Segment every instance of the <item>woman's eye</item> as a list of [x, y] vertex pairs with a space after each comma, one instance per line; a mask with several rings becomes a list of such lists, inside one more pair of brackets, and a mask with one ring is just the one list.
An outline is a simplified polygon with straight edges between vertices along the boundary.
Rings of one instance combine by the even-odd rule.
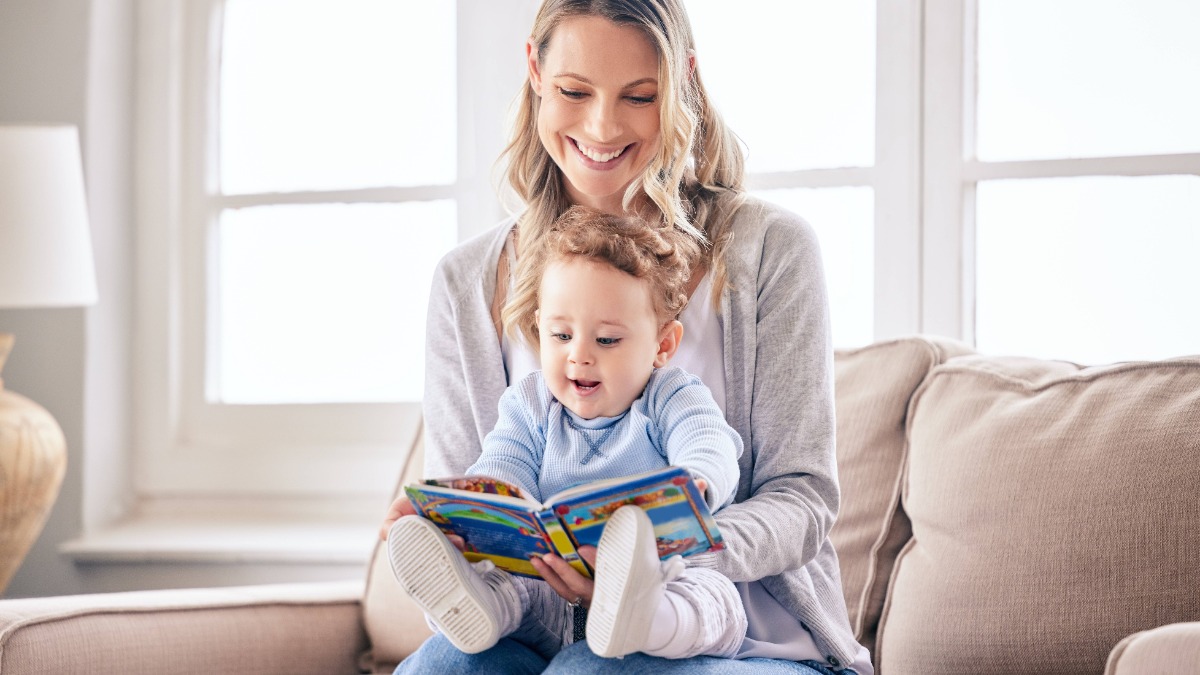
[[578, 100], [584, 98], [587, 94], [581, 91], [568, 89], [559, 87], [559, 91], [561, 95], [569, 99]]
[[632, 102], [639, 105], [646, 105], [654, 103], [656, 100], [656, 95], [651, 95], [649, 96], [629, 96], [628, 99]]
[[606, 346], [614, 346], [620, 342], [620, 338], [602, 337], [598, 337], [596, 340], [599, 345]]

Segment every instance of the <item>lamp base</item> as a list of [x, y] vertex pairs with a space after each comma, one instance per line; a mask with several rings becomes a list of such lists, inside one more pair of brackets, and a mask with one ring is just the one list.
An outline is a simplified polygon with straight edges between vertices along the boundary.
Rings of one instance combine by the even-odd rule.
[[[59, 425], [44, 408], [27, 398], [4, 389], [0, 379], [0, 593], [5, 589], [40, 533], [58, 494], [65, 472], [67, 456], [65, 438]], [[0, 373], [14, 342], [12, 334], [0, 334]]]

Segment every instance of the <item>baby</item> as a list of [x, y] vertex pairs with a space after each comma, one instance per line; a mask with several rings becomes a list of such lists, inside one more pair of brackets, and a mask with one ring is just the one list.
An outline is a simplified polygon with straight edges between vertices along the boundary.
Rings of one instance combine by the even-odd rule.
[[[685, 304], [691, 262], [700, 256], [697, 242], [680, 231], [574, 206], [561, 216], [534, 255], [537, 291], [536, 310], [505, 314], [539, 350], [541, 369], [512, 384], [500, 400], [498, 425], [485, 437], [481, 456], [467, 473], [494, 477], [516, 484], [536, 501], [572, 485], [675, 465], [689, 469], [714, 511], [730, 503], [739, 479], [737, 460], [744, 448], [739, 434], [726, 423], [709, 390], [696, 377], [668, 366], [684, 333], [678, 317]], [[686, 566], [678, 555], [660, 563], [652, 524], [640, 507], [627, 506], [617, 510], [606, 524], [597, 550], [594, 592], [586, 623], [587, 643], [597, 655], [611, 657], [638, 652], [669, 658], [736, 655], [746, 631], [746, 616], [736, 589], [727, 578], [700, 565]], [[486, 561], [470, 564], [434, 525], [403, 507], [403, 497], [391, 508], [388, 538], [392, 570], [435, 627], [461, 651], [484, 652], [505, 636], [526, 643], [548, 657], [571, 640], [572, 610], [580, 601], [565, 602], [544, 581], [512, 576]]]

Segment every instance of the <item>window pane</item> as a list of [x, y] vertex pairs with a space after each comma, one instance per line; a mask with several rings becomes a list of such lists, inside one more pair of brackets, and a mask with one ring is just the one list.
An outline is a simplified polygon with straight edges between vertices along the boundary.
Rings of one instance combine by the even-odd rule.
[[452, 201], [382, 204], [276, 206], [224, 211], [220, 223], [220, 255], [218, 388], [213, 397], [224, 403], [373, 402], [419, 400], [422, 394], [426, 305], [435, 264], [456, 242], [456, 209]]
[[698, 68], [718, 110], [748, 146], [747, 170], [755, 172], [870, 166], [874, 163], [875, 101], [875, 4], [873, 0], [741, 0], [734, 6], [727, 0], [685, 0], [696, 36]]
[[836, 347], [856, 347], [868, 344], [873, 340], [874, 242], [874, 198], [873, 189], [862, 187], [768, 190], [756, 192], [757, 196], [784, 206], [805, 218], [815, 228], [821, 247], [830, 299], [833, 342]]
[[1190, 0], [978, 0], [978, 157], [987, 161], [1200, 152], [1200, 96], [1200, 3]]
[[1087, 365], [1200, 353], [1200, 312], [1196, 311], [1200, 279], [1200, 176], [1162, 176], [1135, 178], [1102, 177], [983, 182], [977, 191], [977, 344], [980, 351], [1066, 359]]
[[220, 102], [220, 174], [222, 190], [225, 194], [451, 183], [456, 177], [455, 3], [451, 2], [395, 2], [391, 0], [228, 0], [224, 17]]

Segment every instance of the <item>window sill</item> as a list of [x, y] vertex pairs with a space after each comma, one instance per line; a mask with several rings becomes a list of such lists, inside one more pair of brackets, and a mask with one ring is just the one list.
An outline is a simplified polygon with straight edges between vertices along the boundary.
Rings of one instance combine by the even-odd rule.
[[59, 552], [79, 564], [152, 563], [281, 564], [353, 566], [365, 566], [378, 538], [379, 517], [314, 515], [310, 513], [288, 514], [228, 510], [224, 512], [162, 513], [141, 514], [60, 545]]

